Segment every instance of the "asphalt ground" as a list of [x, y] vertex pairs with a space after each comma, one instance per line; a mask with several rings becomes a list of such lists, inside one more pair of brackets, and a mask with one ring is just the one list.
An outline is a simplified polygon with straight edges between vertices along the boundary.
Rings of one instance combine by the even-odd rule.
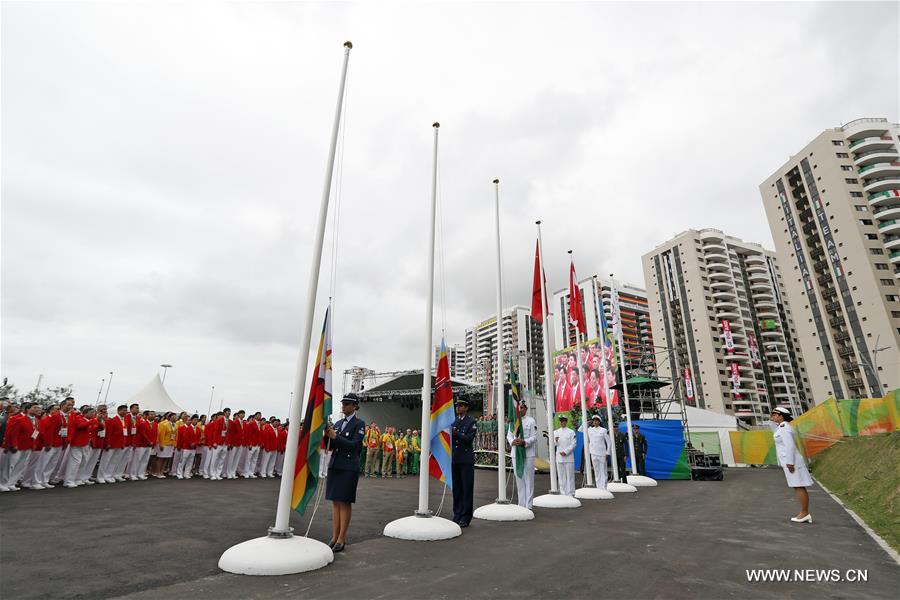
[[[459, 539], [439, 542], [407, 542], [382, 537], [382, 529], [389, 520], [410, 514], [416, 505], [417, 479], [361, 479], [347, 547], [330, 566], [314, 572], [284, 577], [238, 577], [217, 570], [218, 557], [231, 545], [262, 535], [273, 521], [278, 481], [265, 479], [210, 482], [201, 479], [136, 482], [0, 494], [0, 597], [5, 599], [58, 598], [315, 598], [826, 598], [858, 599], [897, 598], [900, 568], [821, 488], [810, 489], [813, 525], [789, 523], [797, 508], [780, 469], [729, 469], [723, 482], [661, 481], [659, 486], [617, 496], [614, 500], [585, 502], [580, 510], [538, 509], [532, 522], [508, 523], [474, 521]], [[866, 569], [867, 582], [749, 583], [746, 569]], [[476, 471], [476, 507], [496, 497], [496, 472]], [[326, 542], [330, 536], [330, 505], [323, 501], [309, 535]], [[307, 519], [293, 515], [292, 526], [305, 532]], [[538, 494], [547, 488], [548, 476], [537, 476]], [[439, 487], [432, 484], [432, 508], [438, 507]], [[448, 496], [442, 514], [448, 516], [452, 499]]]

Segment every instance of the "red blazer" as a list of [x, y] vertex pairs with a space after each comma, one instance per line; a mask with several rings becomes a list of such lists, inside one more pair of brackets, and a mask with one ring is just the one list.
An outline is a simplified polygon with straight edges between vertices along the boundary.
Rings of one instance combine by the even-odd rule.
[[63, 419], [60, 411], [54, 414], [45, 416], [40, 419], [38, 427], [41, 432], [44, 447], [61, 447], [64, 439], [60, 437], [59, 432], [63, 425]]
[[240, 419], [236, 418], [230, 420], [226, 437], [228, 445], [233, 446], [242, 446], [243, 442], [243, 424]]
[[74, 433], [74, 427], [77, 421], [76, 417], [81, 415], [75, 409], [71, 409], [67, 417], [60, 412], [61, 420], [62, 418], [63, 425], [67, 430], [66, 436], [62, 438], [63, 446], [70, 444]]
[[105, 431], [105, 424], [109, 419], [105, 420], [102, 426], [97, 418], [97, 427], [90, 432], [90, 446], [95, 449], [104, 449], [106, 446], [106, 439], [105, 434], [101, 438], [100, 433]]
[[159, 422], [153, 421], [151, 424], [152, 445], [156, 445], [158, 438], [158, 430]]
[[91, 431], [97, 429], [98, 423], [96, 418], [88, 419], [73, 411], [73, 414], [70, 414], [69, 422], [70, 426], [69, 433], [69, 445], [76, 447], [82, 447], [87, 446], [90, 439]]
[[244, 433], [243, 446], [256, 447], [261, 445], [261, 437], [260, 426], [256, 421], [252, 419], [246, 423], [244, 427]]
[[268, 452], [272, 452], [277, 451], [278, 445], [278, 433], [271, 424], [265, 423], [262, 427], [260, 434], [262, 449]]
[[196, 433], [192, 425], [183, 423], [177, 430], [176, 437], [176, 448], [183, 450], [191, 450], [195, 448], [197, 442], [196, 437]]
[[106, 448], [113, 449], [121, 449], [126, 446], [127, 440], [124, 435], [124, 426], [121, 418], [117, 415], [105, 420], [106, 440]]
[[[136, 433], [136, 424], [135, 419], [129, 411], [124, 418], [124, 433], [126, 437], [125, 444], [126, 447], [131, 447], [136, 445], [137, 437]], [[135, 429], [135, 433], [132, 433], [132, 429]]]
[[137, 421], [137, 434], [135, 437], [135, 447], [148, 448], [154, 445], [156, 440], [152, 425], [150, 422], [142, 418]]
[[278, 452], [286, 452], [286, 447], [288, 434], [287, 427], [279, 426], [278, 437]]
[[20, 451], [29, 450], [33, 450], [35, 445], [35, 440], [32, 436], [35, 430], [31, 420], [28, 416], [22, 413], [18, 413], [9, 418], [3, 442], [3, 447], [9, 450], [15, 450]]

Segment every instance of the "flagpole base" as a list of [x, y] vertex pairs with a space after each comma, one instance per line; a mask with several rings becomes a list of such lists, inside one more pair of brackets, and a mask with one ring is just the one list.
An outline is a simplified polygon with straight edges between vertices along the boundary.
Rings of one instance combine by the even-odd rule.
[[636, 487], [627, 483], [619, 482], [608, 482], [606, 487], [607, 491], [614, 493], [633, 493], [638, 491]]
[[301, 536], [281, 537], [271, 537], [267, 536], [249, 540], [233, 546], [224, 552], [219, 561], [218, 565], [221, 570], [231, 573], [245, 575], [272, 576], [294, 574], [320, 569], [333, 562], [334, 558], [333, 552], [326, 544], [310, 538]]
[[606, 489], [603, 489], [591, 486], [592, 487], [583, 487], [576, 490], [575, 495], [576, 498], [584, 500], [609, 500], [614, 498], [614, 495]]
[[534, 513], [530, 510], [515, 504], [507, 503], [502, 503], [498, 501], [494, 503], [477, 508], [473, 513], [473, 517], [479, 519], [493, 521], [525, 521], [534, 519]]
[[462, 532], [460, 527], [457, 523], [444, 518], [433, 516], [414, 515], [390, 521], [385, 527], [383, 532], [384, 536], [398, 539], [416, 541], [433, 541], [450, 539], [460, 536]]
[[653, 487], [659, 485], [655, 479], [646, 476], [640, 475], [628, 475], [626, 479], [627, 479], [628, 484], [632, 485], [636, 487]]
[[557, 493], [549, 493], [533, 498], [533, 506], [544, 508], [577, 508], [581, 507], [581, 502], [575, 497]]

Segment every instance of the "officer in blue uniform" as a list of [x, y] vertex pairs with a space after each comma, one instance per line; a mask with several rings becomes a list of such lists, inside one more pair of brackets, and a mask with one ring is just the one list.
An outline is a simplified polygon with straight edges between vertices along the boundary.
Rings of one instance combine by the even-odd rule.
[[333, 533], [329, 545], [335, 553], [344, 550], [345, 540], [352, 514], [352, 505], [355, 501], [360, 469], [360, 455], [362, 451], [365, 432], [365, 422], [355, 415], [359, 407], [359, 397], [353, 393], [347, 393], [342, 400], [342, 412], [344, 417], [325, 431], [326, 447], [332, 451], [326, 483], [326, 499], [333, 501]]
[[461, 398], [456, 401], [456, 411], [457, 417], [452, 427], [452, 480], [453, 502], [453, 521], [457, 523], [462, 527], [468, 527], [473, 515], [474, 461], [473, 441], [476, 435], [476, 423], [475, 419], [467, 415], [469, 403], [466, 399]]

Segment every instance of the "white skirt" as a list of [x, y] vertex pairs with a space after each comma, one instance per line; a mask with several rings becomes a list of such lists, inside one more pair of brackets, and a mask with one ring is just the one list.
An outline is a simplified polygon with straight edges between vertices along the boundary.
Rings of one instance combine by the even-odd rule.
[[798, 464], [794, 466], [794, 471], [792, 474], [787, 467], [783, 467], [788, 486], [792, 488], [803, 487], [814, 485], [810, 474], [805, 464]]
[[173, 446], [160, 446], [157, 452], [157, 458], [169, 458], [173, 456], [175, 447]]

